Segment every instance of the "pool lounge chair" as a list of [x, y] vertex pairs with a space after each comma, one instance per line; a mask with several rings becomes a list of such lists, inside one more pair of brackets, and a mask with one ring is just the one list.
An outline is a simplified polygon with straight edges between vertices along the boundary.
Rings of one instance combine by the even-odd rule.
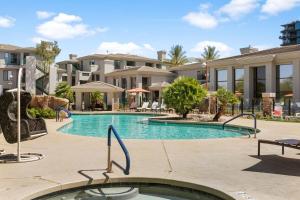
[[157, 111], [161, 112], [166, 111], [166, 106], [163, 102], [161, 105], [156, 108], [156, 112]]
[[300, 150], [300, 140], [294, 139], [290, 139], [274, 140], [267, 140], [259, 139], [258, 142], [258, 156], [260, 156], [260, 149], [261, 143], [274, 145], [281, 146], [282, 148], [282, 155], [284, 155], [284, 147], [287, 147], [296, 149]]
[[135, 110], [142, 112], [140, 111], [144, 111], [148, 108], [149, 102], [144, 102], [142, 106], [143, 107], [139, 107]]
[[151, 108], [148, 108], [145, 110], [149, 111], [147, 110], [152, 111], [157, 111], [158, 106], [158, 102], [156, 102], [154, 101], [151, 106]]
[[278, 105], [274, 107], [274, 111], [272, 113], [272, 118], [279, 118], [283, 119], [283, 107], [282, 106], [278, 106]]

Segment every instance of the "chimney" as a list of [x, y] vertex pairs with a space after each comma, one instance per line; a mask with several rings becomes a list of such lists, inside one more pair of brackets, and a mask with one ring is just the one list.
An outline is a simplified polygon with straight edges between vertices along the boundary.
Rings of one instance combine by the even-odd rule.
[[164, 61], [166, 58], [166, 51], [162, 50], [157, 52], [157, 57], [159, 61]]
[[245, 54], [253, 53], [259, 51], [259, 49], [257, 48], [251, 47], [251, 45], [249, 45], [249, 46], [244, 48], [240, 48], [240, 52], [242, 55]]
[[69, 59], [72, 60], [76, 60], [77, 59], [77, 55], [75, 54], [69, 54]]

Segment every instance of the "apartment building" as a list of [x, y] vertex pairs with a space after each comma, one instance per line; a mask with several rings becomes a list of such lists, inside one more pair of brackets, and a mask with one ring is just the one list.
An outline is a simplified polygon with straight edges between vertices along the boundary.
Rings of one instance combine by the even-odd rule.
[[[160, 98], [161, 94], [159, 86], [164, 87], [168, 83], [173, 80], [174, 77], [172, 72], [168, 71], [162, 61], [165, 59], [166, 54], [165, 50], [157, 52], [158, 58], [154, 59], [130, 54], [94, 54], [81, 57], [78, 57], [74, 54], [70, 54], [69, 59], [57, 63], [58, 67], [57, 72], [57, 82], [66, 81], [73, 86], [95, 81], [101, 81], [124, 89], [128, 89], [136, 87], [140, 87], [151, 90], [151, 94], [146, 94], [145, 98], [158, 99]], [[89, 106], [89, 94], [83, 94], [82, 95], [86, 106]], [[124, 99], [126, 94], [124, 91], [120, 98]]]
[[259, 51], [257, 49], [247, 48], [242, 49], [240, 55], [214, 60], [207, 63], [210, 75], [210, 90], [214, 91], [222, 87], [239, 94], [248, 102], [252, 99], [259, 99], [262, 97], [262, 93], [271, 93], [276, 96], [276, 99], [281, 101], [286, 99], [290, 99], [295, 102], [300, 102], [300, 45], [289, 45], [291, 46], [286, 46]]
[[283, 29], [281, 32], [281, 36], [278, 38], [282, 40], [282, 42], [281, 46], [293, 45], [300, 44], [300, 21], [295, 21], [290, 23], [282, 25]]
[[34, 48], [30, 47], [25, 48], [7, 44], [0, 44], [0, 94], [7, 90], [12, 89], [17, 87], [18, 71], [20, 67], [24, 67], [24, 74], [22, 78], [22, 87], [33, 94], [36, 94], [37, 89], [36, 86], [36, 80], [41, 76], [36, 69], [37, 58], [34, 54]]

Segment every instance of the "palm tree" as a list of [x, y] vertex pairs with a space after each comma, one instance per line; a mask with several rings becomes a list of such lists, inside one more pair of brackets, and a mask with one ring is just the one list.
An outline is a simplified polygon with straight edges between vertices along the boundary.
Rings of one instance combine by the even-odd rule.
[[57, 86], [55, 90], [55, 96], [57, 97], [64, 98], [68, 99], [71, 104], [74, 100], [73, 91], [71, 90], [71, 86], [66, 82], [60, 82]]
[[215, 59], [219, 58], [219, 51], [215, 49], [217, 48], [214, 46], [209, 46], [208, 44], [208, 46], [204, 48], [204, 51], [201, 56], [202, 56], [202, 58], [205, 62], [206, 70], [205, 68], [206, 83], [205, 83], [207, 90], [208, 88], [208, 75], [209, 73], [206, 61], [214, 60]]
[[219, 51], [215, 49], [217, 48], [214, 46], [209, 46], [208, 44], [208, 46], [204, 48], [204, 52], [202, 53], [202, 57], [205, 61], [212, 60], [219, 58], [220, 54], [219, 56]]
[[95, 108], [97, 103], [102, 103], [104, 98], [103, 94], [98, 91], [91, 93], [91, 105], [93, 110]]
[[167, 64], [173, 66], [178, 66], [186, 64], [188, 61], [187, 57], [185, 56], [186, 52], [184, 51], [183, 50], [183, 46], [179, 45], [176, 45], [172, 46], [170, 51], [169, 54], [170, 60], [164, 62]]

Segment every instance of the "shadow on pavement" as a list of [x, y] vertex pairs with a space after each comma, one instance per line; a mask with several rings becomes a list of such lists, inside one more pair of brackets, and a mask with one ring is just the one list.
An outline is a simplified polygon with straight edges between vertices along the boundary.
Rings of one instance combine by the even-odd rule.
[[295, 176], [300, 176], [300, 158], [298, 159], [292, 158], [288, 158], [276, 155], [262, 155], [259, 157], [255, 155], [250, 155], [250, 157], [260, 159], [260, 162], [250, 167], [243, 170], [244, 171], [256, 172], [267, 173], [282, 175]]

